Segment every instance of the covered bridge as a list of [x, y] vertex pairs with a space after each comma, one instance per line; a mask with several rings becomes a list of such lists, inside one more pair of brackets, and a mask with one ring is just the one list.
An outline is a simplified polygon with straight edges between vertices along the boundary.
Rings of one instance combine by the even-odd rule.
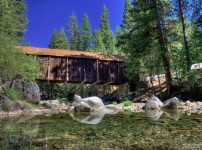
[[37, 80], [43, 81], [58, 82], [81, 83], [94, 84], [108, 84], [115, 85], [122, 84], [125, 82], [123, 62], [125, 57], [120, 57], [112, 55], [107, 55], [90, 52], [79, 51], [67, 50], [52, 49], [21, 46], [17, 46], [25, 53], [31, 55], [35, 55], [40, 61], [41, 68], [42, 74]]

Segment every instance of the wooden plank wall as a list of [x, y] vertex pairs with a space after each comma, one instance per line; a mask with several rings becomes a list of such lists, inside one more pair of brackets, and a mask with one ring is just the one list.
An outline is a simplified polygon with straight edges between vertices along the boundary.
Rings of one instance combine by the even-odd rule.
[[111, 61], [101, 60], [90, 59], [66, 57], [41, 56], [38, 56], [39, 60], [40, 60], [41, 70], [43, 75], [38, 78], [38, 80], [43, 80], [47, 81], [60, 82], [83, 83], [87, 83], [92, 84], [90, 83], [105, 84], [121, 84], [125, 82], [124, 71], [124, 67], [122, 66], [122, 62]]

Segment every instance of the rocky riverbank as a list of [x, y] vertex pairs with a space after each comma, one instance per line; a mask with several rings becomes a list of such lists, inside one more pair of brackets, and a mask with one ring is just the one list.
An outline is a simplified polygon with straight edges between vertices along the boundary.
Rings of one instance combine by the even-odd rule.
[[[55, 112], [60, 113], [68, 113], [74, 111], [73, 103], [65, 104], [66, 103], [61, 103], [57, 100], [41, 101], [36, 105], [32, 105], [23, 101], [15, 101], [11, 100], [7, 97], [0, 95], [1, 100], [0, 103], [0, 115], [13, 115], [30, 113], [33, 114], [53, 113]], [[138, 112], [146, 112], [145, 107], [146, 103], [141, 102], [143, 103], [133, 103], [129, 106], [124, 106], [124, 103], [116, 104], [112, 104], [103, 106], [101, 107], [105, 107], [108, 110], [112, 110], [111, 114], [112, 114], [125, 111]], [[202, 112], [202, 102], [196, 101], [198, 102], [193, 102], [187, 101], [185, 102], [178, 102], [177, 107], [177, 109], [183, 111], [187, 111], [189, 115], [190, 114], [192, 113], [201, 114]], [[80, 107], [79, 109], [84, 106], [82, 106], [77, 104], [77, 111], [79, 106]], [[90, 113], [90, 108], [89, 111]]]

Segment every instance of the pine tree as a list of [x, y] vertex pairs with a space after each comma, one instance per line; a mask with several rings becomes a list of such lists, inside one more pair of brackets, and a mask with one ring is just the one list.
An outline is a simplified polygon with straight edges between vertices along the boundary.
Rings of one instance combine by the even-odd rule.
[[121, 28], [117, 29], [116, 34], [116, 46], [120, 48], [121, 50], [125, 49], [127, 45], [126, 43], [128, 39], [125, 36], [129, 34], [132, 29], [134, 28], [133, 21], [133, 15], [132, 17], [133, 13], [132, 14], [133, 10], [133, 6], [131, 2], [131, 0], [125, 0], [125, 5], [123, 17], [123, 23], [121, 24]]
[[183, 12], [183, 0], [178, 0], [179, 6], [179, 11], [182, 27], [183, 35], [184, 45], [186, 52], [186, 63], [187, 71], [190, 71], [191, 67], [190, 52], [188, 41], [187, 36], [186, 30], [186, 26], [184, 20], [185, 16]]
[[55, 48], [62, 49], [69, 49], [69, 45], [68, 40], [65, 34], [64, 28], [62, 27], [59, 33], [55, 42]]
[[79, 31], [78, 37], [78, 41], [77, 48], [75, 49], [82, 51], [83, 51], [83, 39], [81, 33]]
[[106, 50], [103, 42], [102, 39], [100, 31], [94, 31], [95, 41], [95, 51], [98, 52], [105, 54], [106, 54]]
[[17, 49], [16, 50], [16, 45], [18, 45], [23, 39], [23, 35], [26, 30], [27, 21], [26, 12], [27, 9], [26, 4], [24, 0], [13, 0], [9, 1], [3, 0], [4, 1], [0, 1], [0, 54], [0, 80], [3, 81], [9, 80], [17, 75], [26, 78], [30, 79], [34, 79], [40, 74], [39, 71], [39, 65], [37, 61], [35, 60], [30, 56], [25, 55], [21, 50]]
[[125, 5], [123, 18], [123, 22], [121, 26], [121, 27], [124, 33], [125, 32], [129, 32], [132, 28], [132, 22], [133, 24], [132, 15], [133, 7], [131, 1], [132, 0], [125, 0]]
[[79, 33], [80, 35], [79, 30], [79, 29], [76, 16], [74, 13], [69, 17], [69, 20], [67, 26], [67, 31], [70, 41], [70, 49], [73, 50], [78, 50], [79, 38], [80, 40]]
[[110, 29], [109, 18], [109, 13], [107, 7], [104, 5], [102, 12], [101, 19], [100, 27], [100, 31], [103, 43], [105, 47], [107, 53], [109, 54], [113, 54], [115, 51], [115, 39], [113, 33]]
[[52, 34], [49, 45], [48, 47], [53, 49], [57, 47], [55, 46], [56, 44], [57, 36], [57, 32], [55, 28], [54, 31], [53, 30]]
[[[171, 65], [170, 64], [169, 51], [167, 43], [169, 37], [167, 31], [168, 30], [165, 26], [169, 21], [166, 19], [170, 17], [170, 9], [171, 7], [169, 1], [161, 1], [163, 0], [158, 1], [158, 5], [156, 4], [156, 0], [148, 1], [136, 0], [134, 2], [132, 14], [132, 21], [127, 21], [132, 26], [130, 30], [124, 30], [119, 41], [119, 44], [124, 45], [124, 51], [128, 58], [127, 66], [128, 65], [127, 70], [129, 74], [127, 75], [133, 78], [135, 74], [144, 73], [150, 75], [157, 71], [163, 66], [166, 75], [168, 91], [172, 91]], [[123, 22], [122, 29], [126, 29], [130, 26], [126, 26], [126, 22]], [[167, 6], [166, 10], [164, 6]], [[127, 18], [131, 18], [130, 16]]]
[[92, 31], [89, 21], [87, 14], [84, 14], [82, 22], [82, 35], [83, 45], [83, 49], [84, 51], [88, 51], [92, 46], [92, 40], [93, 38]]

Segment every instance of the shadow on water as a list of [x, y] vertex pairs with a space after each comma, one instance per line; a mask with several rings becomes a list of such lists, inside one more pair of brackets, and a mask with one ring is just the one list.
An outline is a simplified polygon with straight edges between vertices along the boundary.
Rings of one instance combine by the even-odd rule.
[[110, 115], [108, 114], [90, 113], [62, 114], [49, 114], [36, 116], [22, 115], [15, 117], [11, 117], [5, 116], [0, 118], [0, 149], [7, 150], [23, 150], [32, 149], [37, 150], [46, 149], [50, 150], [55, 149], [65, 149], [69, 150], [86, 149], [132, 149], [184, 149], [195, 148], [195, 146], [202, 146], [202, 115], [198, 115], [192, 114], [191, 116], [187, 116], [186, 112], [165, 110], [150, 110], [143, 113], [122, 113]]

